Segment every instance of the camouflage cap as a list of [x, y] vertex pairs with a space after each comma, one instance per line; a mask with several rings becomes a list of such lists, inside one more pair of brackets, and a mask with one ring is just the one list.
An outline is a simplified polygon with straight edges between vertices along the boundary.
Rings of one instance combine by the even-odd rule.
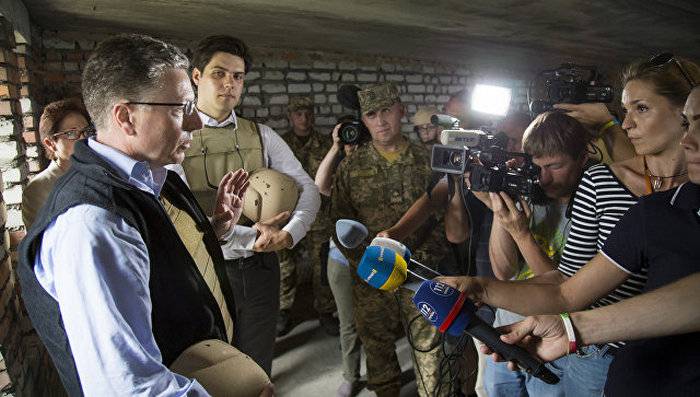
[[362, 113], [363, 114], [389, 106], [400, 101], [398, 89], [394, 83], [386, 82], [369, 86], [357, 93]]
[[310, 97], [306, 96], [294, 96], [289, 99], [288, 108], [288, 112], [293, 112], [298, 110], [307, 109], [313, 111], [314, 105], [313, 101]]

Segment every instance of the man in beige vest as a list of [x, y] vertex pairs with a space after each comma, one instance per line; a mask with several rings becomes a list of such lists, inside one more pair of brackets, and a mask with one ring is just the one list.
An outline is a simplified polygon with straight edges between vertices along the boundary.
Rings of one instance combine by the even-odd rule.
[[243, 92], [245, 75], [250, 69], [251, 59], [246, 45], [238, 39], [228, 36], [210, 36], [199, 42], [194, 49], [192, 79], [197, 88], [197, 108], [204, 127], [194, 133], [183, 166], [190, 188], [208, 216], [212, 213], [218, 183], [228, 171], [243, 168], [250, 173], [262, 168], [272, 168], [294, 179], [300, 192], [296, 208], [290, 213], [281, 213], [271, 219], [261, 220], [253, 225], [242, 223], [233, 228], [231, 232], [223, 237], [222, 248], [228, 263], [226, 269], [235, 297], [235, 325], [234, 346], [257, 362], [269, 376], [271, 370], [277, 317], [279, 310], [279, 266], [276, 251], [295, 246], [310, 229], [320, 206], [318, 189], [283, 140], [271, 128], [237, 116], [233, 110], [239, 103]]

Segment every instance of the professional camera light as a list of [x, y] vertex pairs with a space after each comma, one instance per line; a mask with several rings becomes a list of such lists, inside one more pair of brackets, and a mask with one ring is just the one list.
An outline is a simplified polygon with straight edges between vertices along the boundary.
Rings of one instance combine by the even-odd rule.
[[488, 114], [499, 116], [505, 116], [509, 108], [511, 99], [512, 91], [510, 88], [500, 86], [480, 84], [477, 84], [473, 91], [471, 103], [472, 103], [472, 110]]

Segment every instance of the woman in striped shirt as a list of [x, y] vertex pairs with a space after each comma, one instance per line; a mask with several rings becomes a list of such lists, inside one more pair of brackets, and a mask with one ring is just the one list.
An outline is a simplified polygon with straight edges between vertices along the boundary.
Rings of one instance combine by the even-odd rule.
[[[610, 232], [622, 216], [641, 196], [671, 188], [687, 181], [684, 155], [679, 142], [687, 126], [682, 123], [682, 112], [685, 101], [693, 86], [693, 81], [700, 81], [700, 69], [696, 64], [667, 54], [647, 61], [635, 63], [628, 67], [623, 76], [624, 89], [621, 100], [626, 113], [622, 125], [635, 149], [636, 155], [630, 159], [609, 165], [592, 166], [584, 175], [575, 196], [572, 214], [572, 226], [559, 265], [559, 269], [523, 282], [506, 282], [481, 278], [444, 278], [443, 281], [469, 293], [472, 299], [522, 314], [541, 314], [584, 309], [592, 305], [597, 306], [613, 303], [640, 293], [646, 281], [646, 269], [630, 274], [603, 255], [598, 253]], [[571, 355], [570, 365], [579, 365], [582, 379], [581, 395], [600, 395], [614, 350], [591, 346], [586, 349], [588, 361]], [[612, 125], [614, 121], [605, 124]]]

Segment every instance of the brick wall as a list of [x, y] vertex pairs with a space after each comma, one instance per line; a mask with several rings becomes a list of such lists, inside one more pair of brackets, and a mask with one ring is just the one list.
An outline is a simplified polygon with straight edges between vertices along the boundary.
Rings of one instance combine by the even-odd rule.
[[[530, 76], [520, 76], [512, 70], [487, 70], [471, 69], [466, 65], [450, 65], [439, 63], [406, 59], [354, 55], [349, 54], [261, 49], [253, 47], [254, 66], [246, 78], [246, 91], [238, 111], [241, 115], [267, 124], [282, 135], [289, 127], [286, 115], [286, 105], [291, 95], [310, 95], [315, 101], [316, 125], [321, 132], [329, 134], [338, 116], [352, 112], [339, 105], [336, 95], [338, 87], [344, 84], [364, 85], [384, 81], [393, 81], [399, 86], [402, 101], [406, 104], [409, 118], [419, 106], [443, 106], [450, 95], [496, 76], [498, 83], [513, 87], [513, 106], [524, 109], [526, 83]], [[47, 87], [58, 91], [45, 95], [55, 99], [60, 98], [63, 93], [79, 90], [80, 73], [89, 52], [102, 37], [89, 38], [69, 33], [48, 32], [43, 34], [44, 76]], [[188, 42], [176, 42], [186, 50], [194, 43]], [[403, 131], [410, 134], [411, 128], [406, 118]]]
[[40, 152], [37, 145], [37, 107], [35, 98], [39, 97], [37, 84], [41, 79], [35, 76], [39, 68], [36, 61], [41, 55], [41, 46], [14, 42], [14, 33], [11, 23], [0, 16], [0, 167], [2, 171], [0, 177], [0, 265], [0, 393], [22, 395], [60, 395], [64, 393], [56, 372], [43, 345], [34, 331], [21, 301], [19, 288], [13, 268], [16, 257], [15, 248], [24, 234], [20, 207], [23, 187], [27, 182], [27, 176], [38, 171], [45, 165], [40, 159]]
[[[16, 66], [16, 58], [13, 50], [15, 45], [12, 25], [4, 18], [0, 17], [0, 166], [4, 173], [19, 174], [19, 170], [13, 170], [17, 165], [17, 159], [22, 152], [21, 143], [17, 140], [22, 130], [21, 121], [17, 121], [19, 89], [19, 79]], [[2, 362], [0, 373], [0, 389], [4, 392], [10, 391], [9, 377], [17, 378], [17, 371], [14, 365], [12, 344], [17, 342], [15, 337], [18, 327], [18, 317], [21, 313], [18, 303], [15, 281], [10, 259], [10, 238], [6, 228], [7, 218], [8, 213], [5, 201], [0, 198], [0, 249], [0, 304], [0, 362]], [[4, 183], [0, 183], [0, 191], [5, 194]], [[4, 179], [0, 173], [0, 180]]]
[[[286, 105], [290, 97], [296, 95], [310, 95], [315, 101], [316, 124], [321, 132], [328, 133], [336, 123], [337, 117], [352, 112], [339, 105], [336, 95], [338, 87], [344, 84], [355, 84], [360, 86], [385, 81], [395, 82], [400, 90], [402, 102], [406, 105], [408, 116], [412, 116], [420, 106], [436, 106], [441, 109], [453, 94], [471, 86], [476, 82], [484, 80], [484, 76], [463, 66], [376, 57], [353, 57], [346, 55], [302, 52], [294, 54], [262, 51], [256, 54], [253, 69], [246, 77], [246, 95], [238, 109], [244, 117], [254, 118], [269, 125], [282, 134], [290, 127], [286, 115]], [[499, 79], [502, 84], [506, 84], [514, 88], [514, 106], [522, 107], [525, 102], [525, 83], [513, 77], [510, 72], [504, 71], [504, 76]], [[407, 117], [404, 121], [404, 132], [411, 133]]]

